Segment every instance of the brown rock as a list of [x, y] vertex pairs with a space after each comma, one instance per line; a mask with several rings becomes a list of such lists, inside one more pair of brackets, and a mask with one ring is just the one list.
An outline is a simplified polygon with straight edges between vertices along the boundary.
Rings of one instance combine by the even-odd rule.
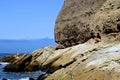
[[29, 65], [30, 61], [31, 63], [32, 55], [27, 55], [25, 54], [20, 57], [20, 58], [9, 64], [4, 68], [4, 71], [19, 72], [17, 71], [25, 71], [25, 68], [24, 70], [25, 66]]
[[16, 60], [7, 65], [4, 69], [4, 71], [16, 72], [27, 71], [34, 71], [42, 69], [47, 69], [47, 67], [41, 65], [48, 59], [48, 58], [50, 55], [54, 53], [55, 49], [55, 47], [45, 47], [45, 48], [38, 50], [37, 50], [30, 54], [25, 54], [21, 56]]
[[[83, 43], [89, 40], [91, 35], [91, 33], [100, 33], [102, 38], [105, 36], [103, 35], [108, 35], [105, 37], [111, 36], [108, 34], [114, 33], [118, 33], [117, 36], [117, 38], [119, 37], [118, 34], [119, 34], [120, 30], [120, 0], [86, 0], [65, 0], [64, 4], [57, 18], [55, 26], [55, 41], [59, 44], [64, 45], [66, 47], [72, 46], [77, 44], [79, 43]], [[116, 37], [115, 37], [114, 37], [111, 39], [116, 38]]]
[[[54, 62], [52, 64], [53, 69], [56, 68], [56, 70], [50, 75], [45, 78], [45, 80], [120, 80], [120, 76], [119, 75], [120, 73], [119, 68], [120, 70], [120, 65], [119, 61], [120, 57], [120, 43], [114, 44], [108, 44], [100, 42], [99, 44], [90, 44], [87, 42], [88, 43], [81, 44], [73, 47], [69, 50], [65, 51], [63, 55], [61, 55], [61, 57]], [[58, 50], [60, 52], [64, 50]]]
[[19, 54], [15, 54], [11, 55], [5, 56], [4, 57], [0, 59], [0, 62], [11, 62], [11, 63], [17, 60], [20, 56]]

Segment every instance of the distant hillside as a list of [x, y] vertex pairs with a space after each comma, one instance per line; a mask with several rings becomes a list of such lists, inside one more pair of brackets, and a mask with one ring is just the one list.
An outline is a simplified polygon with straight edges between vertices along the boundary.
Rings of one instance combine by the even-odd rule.
[[0, 53], [13, 53], [17, 52], [22, 53], [28, 53], [40, 48], [47, 46], [52, 46], [57, 44], [54, 42], [54, 39], [43, 38], [45, 39], [37, 39], [23, 40], [16, 40], [12, 39], [14, 40], [4, 39], [0, 40]]

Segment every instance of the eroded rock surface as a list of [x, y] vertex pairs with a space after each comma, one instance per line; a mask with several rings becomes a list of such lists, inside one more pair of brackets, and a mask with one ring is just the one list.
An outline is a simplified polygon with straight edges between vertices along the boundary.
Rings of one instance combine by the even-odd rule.
[[3, 58], [0, 58], [0, 62], [11, 62], [11, 63], [17, 60], [21, 55], [18, 54], [20, 53], [14, 53], [16, 54], [4, 56]]
[[107, 44], [100, 42], [102, 43], [93, 44], [89, 44], [87, 43], [79, 45], [73, 47], [68, 51], [61, 56], [57, 61], [53, 62], [52, 66], [57, 67], [55, 66], [59, 66], [59, 69], [58, 69], [44, 80], [120, 80], [120, 75], [119, 77], [120, 71], [120, 43], [118, 44]]
[[[34, 52], [28, 55], [25, 54], [18, 58], [17, 60], [10, 64], [5, 67], [5, 71], [16, 71], [14, 72], [21, 71], [27, 71], [42, 70], [46, 70], [48, 71], [46, 72], [51, 74], [47, 75], [41, 77], [45, 79], [43, 80], [120, 80], [120, 75], [119, 77], [120, 71], [120, 43], [117, 42], [109, 43], [103, 41], [96, 43], [95, 44], [91, 38], [90, 40], [82, 44], [77, 45], [72, 47], [70, 47], [63, 49], [55, 50], [55, 47], [46, 47], [42, 49], [34, 51]], [[40, 77], [39, 78], [40, 80]]]
[[[61, 44], [67, 47], [75, 45], [79, 43], [83, 43], [90, 39], [91, 33], [96, 33], [96, 32], [100, 33], [101, 36], [106, 35], [107, 37], [110, 36], [114, 36], [115, 38], [115, 35], [109, 35], [112, 33], [119, 35], [120, 29], [120, 0], [65, 0], [64, 4], [57, 18], [55, 28], [55, 39], [58, 44]], [[120, 38], [117, 36], [119, 39], [120, 41]]]
[[37, 50], [30, 54], [25, 54], [20, 57], [16, 60], [8, 65], [4, 68], [4, 71], [16, 72], [27, 71], [34, 71], [38, 70], [43, 69], [48, 69], [46, 67], [44, 68], [44, 66], [42, 66], [43, 64], [50, 55], [52, 55], [52, 54], [55, 49], [54, 47], [45, 47], [45, 48], [38, 50]]

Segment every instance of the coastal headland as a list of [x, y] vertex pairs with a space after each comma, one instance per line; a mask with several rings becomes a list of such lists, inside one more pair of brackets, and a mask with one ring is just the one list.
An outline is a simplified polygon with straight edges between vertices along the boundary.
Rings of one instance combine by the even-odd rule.
[[[34, 51], [32, 53], [19, 56], [14, 56], [14, 60], [10, 59], [11, 63], [4, 68], [4, 71], [18, 72], [21, 71], [32, 71], [41, 70], [46, 71], [46, 74], [39, 77], [38, 80], [120, 80], [120, 28], [120, 0], [65, 0], [62, 8], [56, 20], [55, 25], [55, 42], [59, 45], [53, 46], [48, 46], [44, 48]], [[99, 36], [99, 37], [95, 35], [96, 34], [100, 35]]]

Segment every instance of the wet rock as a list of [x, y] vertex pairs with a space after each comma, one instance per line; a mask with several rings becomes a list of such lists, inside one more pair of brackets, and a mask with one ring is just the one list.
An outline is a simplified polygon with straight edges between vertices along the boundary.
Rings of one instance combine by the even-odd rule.
[[7, 56], [3, 57], [1, 60], [0, 58], [0, 62], [14, 62], [16, 60], [15, 57], [11, 56]]
[[15, 61], [19, 58], [20, 55], [18, 54], [14, 54], [12, 55], [4, 56], [4, 57], [0, 59], [0, 62], [11, 62], [11, 63]]

